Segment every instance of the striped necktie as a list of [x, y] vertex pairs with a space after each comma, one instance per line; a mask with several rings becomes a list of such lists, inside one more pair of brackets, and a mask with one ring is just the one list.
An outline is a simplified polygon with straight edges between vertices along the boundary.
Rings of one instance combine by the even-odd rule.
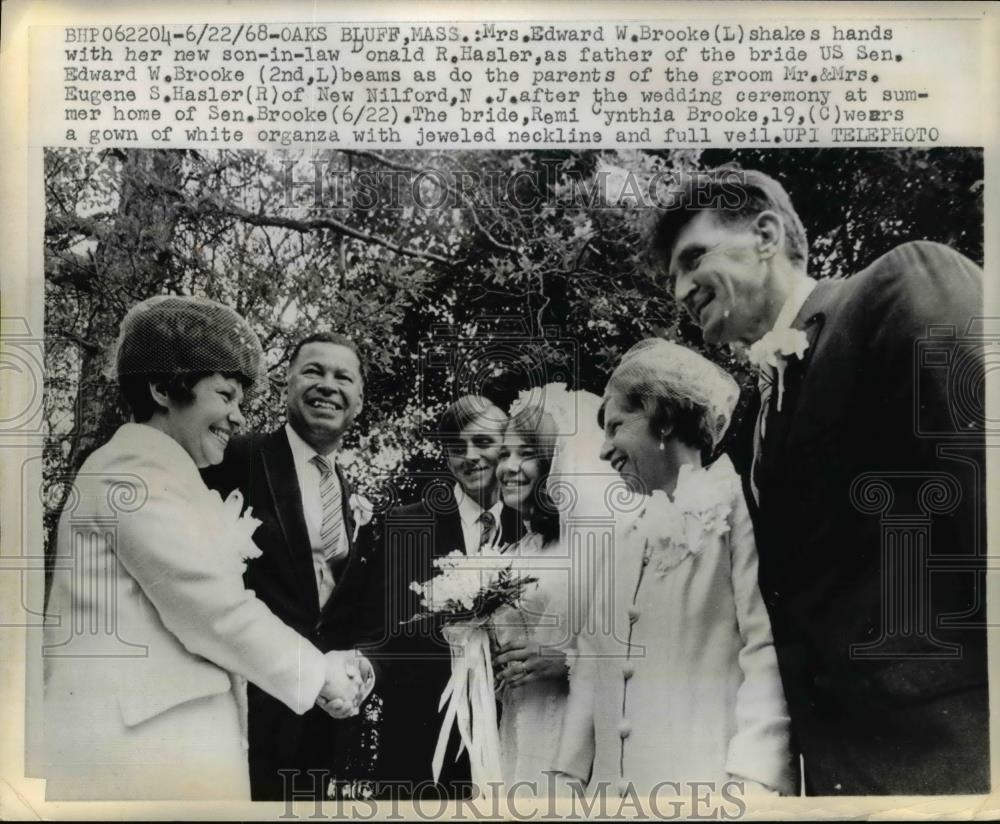
[[322, 520], [320, 530], [320, 539], [323, 554], [328, 563], [336, 558], [342, 530], [342, 502], [339, 486], [330, 460], [324, 456], [316, 455], [311, 458], [311, 462], [319, 469], [321, 478], [320, 483], [320, 494], [322, 510]]
[[488, 511], [483, 511], [479, 518], [481, 525], [481, 533], [479, 543], [479, 551], [481, 552], [483, 548], [491, 545], [495, 536], [496, 520], [493, 514]]

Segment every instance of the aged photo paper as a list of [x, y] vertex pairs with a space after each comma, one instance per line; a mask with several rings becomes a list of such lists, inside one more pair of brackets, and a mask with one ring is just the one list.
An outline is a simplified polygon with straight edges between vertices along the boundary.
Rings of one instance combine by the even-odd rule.
[[998, 732], [995, 723], [1000, 483], [998, 170], [1000, 19], [989, 2], [723, 3], [396, 3], [124, 2], [4, 0], [0, 61], [0, 468], [0, 819], [683, 819], [997, 818]]

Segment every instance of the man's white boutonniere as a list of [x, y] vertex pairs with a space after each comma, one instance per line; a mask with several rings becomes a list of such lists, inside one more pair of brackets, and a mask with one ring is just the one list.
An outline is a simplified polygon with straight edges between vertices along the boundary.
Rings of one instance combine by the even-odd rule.
[[348, 501], [355, 523], [352, 541], [356, 540], [359, 534], [360, 528], [371, 522], [374, 511], [374, 506], [370, 500], [365, 497], [356, 493], [352, 493]]
[[232, 546], [238, 559], [244, 567], [246, 562], [262, 555], [261, 551], [254, 542], [252, 538], [253, 534], [262, 522], [252, 516], [252, 508], [248, 507], [244, 513], [243, 508], [244, 499], [239, 490], [233, 490], [222, 504], [223, 520], [223, 525], [227, 533], [228, 541]]
[[771, 330], [749, 347], [748, 356], [750, 362], [758, 368], [762, 375], [767, 373], [766, 367], [772, 367], [776, 370], [778, 387], [777, 408], [781, 412], [784, 387], [783, 379], [788, 359], [793, 356], [801, 360], [809, 346], [808, 338], [802, 330], [787, 327], [779, 330]]

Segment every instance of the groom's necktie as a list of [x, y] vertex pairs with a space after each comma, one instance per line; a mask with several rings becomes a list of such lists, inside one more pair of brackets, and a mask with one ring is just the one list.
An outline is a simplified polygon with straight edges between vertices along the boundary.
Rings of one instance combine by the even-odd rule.
[[315, 455], [310, 459], [320, 472], [320, 493], [322, 516], [320, 531], [320, 547], [324, 562], [318, 568], [321, 603], [325, 602], [334, 586], [333, 565], [346, 554], [345, 548], [341, 546], [342, 520], [342, 505], [340, 485], [330, 460], [326, 456]]
[[496, 520], [493, 514], [488, 511], [483, 511], [479, 517], [479, 521], [481, 525], [481, 531], [478, 550], [481, 552], [484, 548], [492, 545], [495, 536]]
[[774, 369], [768, 365], [758, 370], [758, 387], [760, 398], [760, 404], [755, 425], [752, 462], [750, 476], [750, 484], [755, 502], [759, 507], [760, 501], [760, 493], [756, 477], [762, 453], [764, 439], [766, 431], [766, 423], [774, 380]]

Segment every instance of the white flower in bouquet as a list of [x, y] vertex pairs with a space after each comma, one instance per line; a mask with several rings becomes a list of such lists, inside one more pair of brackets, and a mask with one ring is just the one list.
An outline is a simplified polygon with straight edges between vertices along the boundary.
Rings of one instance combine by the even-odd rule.
[[457, 726], [463, 746], [469, 754], [473, 781], [485, 792], [502, 780], [492, 664], [488, 627], [495, 612], [504, 606], [517, 608], [526, 586], [537, 581], [534, 577], [514, 575], [512, 568], [514, 559], [506, 560], [498, 553], [488, 549], [479, 555], [470, 557], [457, 550], [433, 561], [438, 571], [428, 582], [411, 582], [410, 589], [418, 594], [424, 611], [408, 620], [443, 619], [442, 635], [451, 647], [452, 674], [440, 698], [440, 707], [445, 713], [431, 765], [435, 781], [439, 778], [451, 729]]
[[503, 556], [490, 550], [471, 558], [457, 549], [445, 556], [434, 560], [434, 565], [440, 572], [424, 583], [412, 582], [409, 588], [420, 596], [421, 607], [427, 612], [410, 620], [417, 620], [435, 615], [455, 621], [486, 620], [501, 606], [516, 604], [527, 585], [534, 582], [535, 578], [512, 575], [512, 561], [502, 564], [496, 562]]

